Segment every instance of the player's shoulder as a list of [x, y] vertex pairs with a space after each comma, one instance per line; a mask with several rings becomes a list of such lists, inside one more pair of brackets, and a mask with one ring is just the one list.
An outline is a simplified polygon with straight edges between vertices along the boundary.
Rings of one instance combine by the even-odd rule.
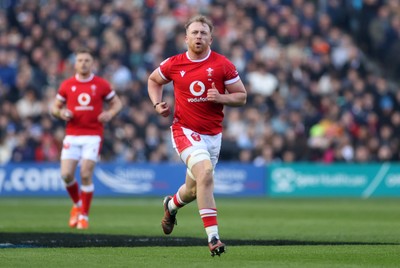
[[98, 75], [94, 75], [93, 78], [93, 80], [101, 82], [106, 82], [108, 81], [104, 78]]
[[213, 58], [220, 61], [226, 61], [230, 62], [230, 60], [224, 55], [214, 51], [211, 51], [210, 58]]
[[93, 82], [101, 84], [108, 85], [110, 84], [106, 79], [100, 76], [96, 75], [94, 75], [93, 80]]

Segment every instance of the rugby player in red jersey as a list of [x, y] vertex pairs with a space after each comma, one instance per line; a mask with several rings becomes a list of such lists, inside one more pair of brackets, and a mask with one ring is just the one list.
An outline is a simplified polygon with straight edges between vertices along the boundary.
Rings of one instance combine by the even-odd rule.
[[165, 117], [170, 115], [170, 105], [163, 101], [163, 85], [172, 81], [174, 86], [175, 106], [171, 131], [173, 144], [182, 161], [187, 165], [187, 172], [185, 182], [173, 196], [166, 196], [163, 201], [164, 207], [164, 216], [161, 223], [164, 234], [170, 234], [176, 223], [176, 214], [179, 209], [196, 199], [201, 219], [208, 237], [208, 244], [211, 256], [219, 255], [226, 250], [225, 244], [221, 242], [218, 231], [217, 214], [217, 209], [214, 197], [214, 169], [217, 163], [220, 151], [222, 135], [223, 105], [234, 106], [241, 106], [246, 103], [247, 95], [246, 90], [235, 67], [226, 57], [211, 50], [213, 26], [212, 22], [204, 16], [198, 15], [191, 18], [185, 26], [186, 34], [185, 41], [187, 45], [187, 52], [173, 56], [163, 61], [157, 69], [152, 72], [148, 79], [148, 93], [157, 113]]
[[[80, 48], [75, 53], [75, 75], [61, 83], [58, 93], [51, 109], [52, 115], [66, 122], [65, 136], [61, 153], [61, 176], [66, 185], [66, 189], [73, 202], [73, 206], [70, 213], [69, 225], [71, 228], [86, 229], [89, 227], [89, 212], [94, 190], [92, 178], [94, 169], [99, 156], [100, 151], [103, 138], [103, 132], [104, 124], [110, 121], [122, 108], [121, 100], [111, 88], [110, 84], [104, 79], [95, 75], [92, 71], [94, 60], [91, 51], [85, 48]], [[80, 173], [81, 185], [80, 188], [75, 177], [75, 171], [80, 161]], [[105, 101], [109, 104], [107, 110], [103, 110], [103, 105]]]

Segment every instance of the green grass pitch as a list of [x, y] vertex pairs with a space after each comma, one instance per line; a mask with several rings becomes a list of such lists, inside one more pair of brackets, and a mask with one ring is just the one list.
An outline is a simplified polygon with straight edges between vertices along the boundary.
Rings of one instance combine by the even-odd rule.
[[[162, 197], [152, 198], [133, 197], [129, 198], [94, 198], [90, 218], [90, 229], [85, 231], [70, 229], [67, 224], [69, 211], [71, 204], [68, 198], [4, 198], [0, 199], [0, 267], [211, 267], [347, 267], [398, 267], [400, 259], [400, 199], [281, 199], [259, 198], [217, 198], [219, 229], [222, 241], [227, 242], [227, 252], [220, 257], [210, 257], [205, 234], [198, 212], [197, 206], [194, 202], [178, 212], [178, 224], [170, 236], [164, 236], [160, 226], [160, 221], [163, 214]], [[35, 236], [38, 243], [47, 236], [48, 240], [46, 246], [28, 246], [29, 241]], [[10, 244], [10, 237], [15, 236], [24, 238], [19, 245], [15, 239]], [[77, 239], [86, 243], [84, 247], [76, 243]], [[187, 244], [179, 246], [180, 240]]]

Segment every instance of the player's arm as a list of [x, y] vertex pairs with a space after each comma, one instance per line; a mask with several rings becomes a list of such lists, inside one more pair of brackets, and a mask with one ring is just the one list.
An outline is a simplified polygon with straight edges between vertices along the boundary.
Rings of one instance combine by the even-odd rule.
[[122, 102], [119, 96], [117, 95], [115, 95], [109, 102], [109, 107], [108, 112], [111, 113], [112, 117], [114, 117], [121, 111], [122, 107], [123, 107]]
[[123, 106], [122, 107], [122, 102], [118, 95], [115, 95], [109, 100], [108, 105], [109, 106], [107, 110], [108, 111], [104, 111], [99, 115], [98, 120], [103, 123], [109, 122], [109, 121], [119, 113]]
[[212, 84], [212, 88], [208, 89], [207, 94], [207, 96], [208, 100], [214, 102], [223, 104], [229, 106], [242, 106], [246, 104], [247, 98], [247, 93], [243, 83], [240, 79], [238, 81], [232, 84], [226, 86], [226, 90], [228, 94], [220, 94], [214, 83]]
[[69, 121], [73, 116], [72, 112], [66, 109], [64, 104], [65, 103], [60, 100], [56, 98], [54, 101], [50, 111], [51, 115], [57, 118], [62, 120]]
[[170, 109], [167, 103], [162, 101], [163, 85], [169, 82], [162, 78], [162, 77], [159, 73], [158, 69], [155, 69], [150, 75], [148, 79], [148, 91], [149, 97], [152, 103], [154, 108], [157, 112], [158, 113], [165, 117], [167, 117], [170, 113]]

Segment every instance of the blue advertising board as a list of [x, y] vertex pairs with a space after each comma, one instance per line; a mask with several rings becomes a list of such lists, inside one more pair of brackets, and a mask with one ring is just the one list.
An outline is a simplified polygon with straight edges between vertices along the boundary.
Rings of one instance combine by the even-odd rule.
[[[335, 164], [307, 163], [285, 163], [270, 165], [266, 167], [259, 167], [249, 164], [223, 162], [218, 164], [215, 173], [214, 192], [216, 196], [243, 197], [356, 197], [364, 198], [375, 197], [400, 197], [400, 164], [396, 163], [370, 164]], [[186, 167], [180, 163], [132, 163], [128, 164], [110, 163], [99, 163], [95, 169], [93, 178], [96, 196], [161, 196], [174, 194], [184, 181]], [[68, 196], [60, 176], [59, 163], [23, 163], [0, 166], [0, 197], [13, 196]], [[79, 168], [75, 174], [79, 182]]]
[[[160, 196], [170, 194], [174, 194], [185, 180], [186, 167], [182, 164], [175, 163], [149, 164], [140, 164], [132, 163], [128, 164], [106, 163], [99, 163], [94, 170], [93, 182], [94, 182], [96, 196], [139, 196], [143, 195], [156, 196]], [[25, 163], [21, 164], [11, 164], [0, 167], [0, 196], [67, 196], [64, 185], [60, 177], [60, 173], [59, 164], [41, 163]], [[214, 191], [216, 195], [233, 196], [265, 196], [265, 168], [251, 165], [232, 163], [219, 163], [215, 172], [215, 185]], [[75, 174], [79, 182], [79, 168]]]

